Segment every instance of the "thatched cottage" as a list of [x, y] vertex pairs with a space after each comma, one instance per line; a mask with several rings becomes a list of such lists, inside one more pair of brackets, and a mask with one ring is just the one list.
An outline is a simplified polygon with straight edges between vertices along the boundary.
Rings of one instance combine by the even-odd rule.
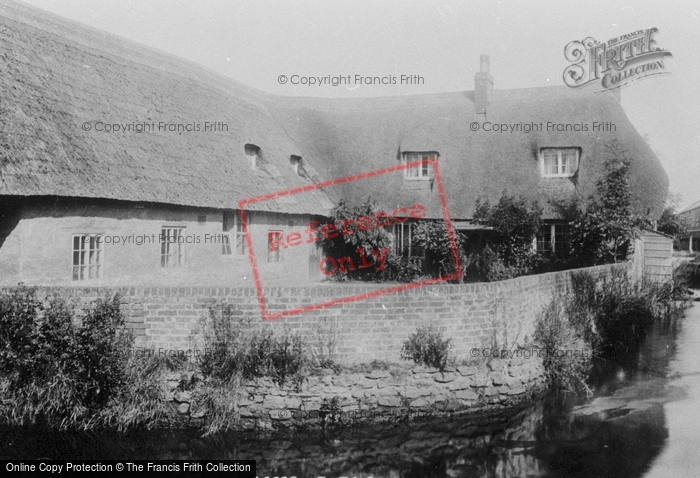
[[[238, 204], [240, 200], [423, 159], [437, 158], [450, 214], [459, 228], [468, 229], [477, 197], [497, 200], [504, 190], [542, 201], [548, 222], [538, 245], [545, 250], [555, 249], [564, 232], [560, 208], [571, 195], [590, 195], [602, 170], [606, 142], [615, 141], [634, 158], [631, 181], [637, 209], [659, 215], [669, 184], [659, 161], [628, 120], [616, 95], [580, 92], [564, 87], [494, 90], [487, 57], [482, 57], [481, 67], [468, 91], [382, 98], [332, 99], [273, 96], [226, 79], [197, 65], [21, 4], [2, 1], [0, 5], [0, 277], [3, 286], [22, 282], [47, 285], [253, 285]], [[307, 242], [292, 250], [270, 251], [270, 234], [288, 234], [324, 217], [341, 198], [358, 203], [372, 197], [385, 212], [415, 204], [424, 205], [427, 219], [443, 217], [431, 168], [420, 168], [257, 203], [247, 211], [248, 232], [265, 285], [301, 284], [319, 280], [319, 250]], [[411, 239], [409, 223], [394, 226], [397, 247]]]

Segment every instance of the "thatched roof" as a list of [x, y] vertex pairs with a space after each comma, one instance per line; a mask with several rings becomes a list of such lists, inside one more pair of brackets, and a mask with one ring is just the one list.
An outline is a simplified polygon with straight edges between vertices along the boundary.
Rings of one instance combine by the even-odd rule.
[[[576, 132], [488, 133], [469, 130], [475, 118], [473, 92], [353, 99], [290, 98], [270, 95], [251, 89], [186, 61], [22, 5], [0, 2], [0, 92], [0, 195], [49, 195], [104, 198], [222, 208], [235, 207], [238, 200], [311, 184], [292, 170], [289, 155], [302, 156], [308, 174], [326, 180], [398, 165], [401, 151], [437, 151], [450, 213], [456, 219], [470, 219], [477, 196], [497, 200], [504, 190], [547, 202], [547, 215], [556, 216], [558, 196], [572, 184], [569, 180], [544, 180], [539, 177], [537, 155], [540, 147], [573, 146], [582, 147], [581, 166], [575, 181], [579, 195], [590, 195], [602, 170], [603, 142], [616, 137], [634, 159], [631, 181], [639, 209], [660, 213], [669, 182], [657, 158], [634, 129], [614, 95], [584, 93], [564, 87], [493, 91], [486, 120], [495, 123], [587, 123], [608, 121], [616, 124], [617, 132]], [[436, 187], [428, 181], [404, 181], [400, 173], [328, 188], [326, 192], [335, 201], [343, 197], [358, 203], [371, 196], [385, 209], [422, 203], [431, 217], [441, 217]], [[99, 120], [117, 123], [163, 122], [188, 124], [218, 121], [228, 124], [228, 132], [161, 132], [108, 134], [81, 130], [82, 122]], [[331, 203], [320, 193], [257, 203], [255, 208], [291, 212], [326, 213]], [[262, 147], [267, 171], [251, 171], [243, 147], [248, 143]]]
[[[451, 215], [456, 218], [471, 218], [477, 197], [497, 201], [504, 191], [540, 200], [548, 217], [556, 216], [564, 191], [576, 189], [583, 198], [595, 192], [595, 183], [603, 171], [604, 142], [616, 139], [634, 160], [631, 170], [631, 184], [639, 210], [660, 214], [668, 187], [667, 177], [658, 159], [630, 123], [616, 97], [611, 94], [580, 93], [564, 86], [515, 90], [494, 90], [487, 111], [487, 121], [493, 123], [545, 123], [588, 123], [589, 132], [526, 132], [501, 133], [469, 130], [475, 119], [472, 92], [362, 99], [340, 99], [282, 98], [273, 107], [274, 114], [296, 142], [326, 160], [321, 165], [325, 176], [338, 177], [398, 164], [400, 151], [439, 151], [438, 161]], [[370, 196], [379, 200], [386, 209], [397, 204], [411, 204], [418, 199], [438, 218], [440, 214], [437, 191], [427, 182], [405, 181], [398, 175], [345, 185], [341, 195], [359, 202]], [[572, 179], [541, 179], [538, 164], [539, 149], [544, 147], [580, 147], [582, 151], [578, 176]], [[615, 123], [615, 132], [591, 132], [592, 121]]]
[[[90, 197], [220, 208], [236, 208], [239, 200], [311, 184], [309, 180], [296, 174], [289, 160], [290, 155], [303, 155], [269, 113], [259, 95], [237, 83], [220, 77], [186, 61], [163, 54], [20, 4], [3, 1], [0, 5], [0, 150], [0, 195]], [[199, 124], [202, 129], [205, 122], [221, 122], [228, 125], [228, 132], [175, 132], [167, 131], [104, 133], [96, 131], [95, 120], [110, 123], [142, 123]], [[332, 203], [317, 195], [306, 195], [255, 204], [255, 209], [289, 212], [325, 214]], [[260, 146], [266, 165], [263, 171], [252, 171], [244, 149], [246, 143]], [[83, 122], [91, 122], [92, 131], [82, 130]]]

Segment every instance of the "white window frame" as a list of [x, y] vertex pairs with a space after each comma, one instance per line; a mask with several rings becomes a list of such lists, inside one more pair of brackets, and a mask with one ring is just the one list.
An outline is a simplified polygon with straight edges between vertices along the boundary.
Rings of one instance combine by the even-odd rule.
[[556, 238], [556, 227], [568, 227], [568, 224], [560, 223], [552, 223], [550, 224], [544, 224], [543, 227], [549, 227], [550, 231], [549, 242], [545, 244], [544, 241], [539, 240], [539, 231], [536, 236], [534, 242], [535, 248], [535, 252], [542, 253], [546, 253], [547, 251], [541, 250], [537, 247], [539, 242], [544, 242], [544, 247], [549, 246], [550, 250], [548, 252], [554, 255], [558, 253], [556, 246], [557, 243]]
[[[413, 243], [414, 230], [418, 223], [419, 222], [409, 220], [401, 223], [394, 223], [391, 230], [392, 238], [392, 243], [391, 245], [393, 253], [398, 256], [411, 257], [423, 257], [423, 253], [419, 254], [415, 254]], [[404, 250], [403, 245], [406, 241], [405, 240], [406, 236], [408, 236], [407, 246], [408, 254], [404, 256]]]
[[[580, 148], [572, 147], [549, 147], [540, 149], [539, 159], [541, 176], [544, 178], [566, 178], [574, 176], [578, 172], [580, 157]], [[557, 173], [553, 174], [546, 173], [544, 156], [546, 152], [557, 151]], [[563, 155], [563, 151], [571, 151], [575, 152], [575, 162], [571, 172], [561, 173], [564, 168]]]
[[[282, 247], [277, 247], [276, 251], [271, 251], [272, 240], [272, 234], [279, 233], [284, 238], [284, 230], [268, 230], [267, 233], [268, 244], [267, 249], [267, 263], [278, 263], [282, 262]], [[274, 260], [271, 259], [274, 257]]]
[[[97, 233], [85, 233], [81, 234], [72, 234], [71, 274], [72, 280], [77, 282], [99, 280], [103, 278], [104, 274], [104, 245], [103, 234]], [[79, 262], [76, 264], [76, 257]]]
[[[222, 225], [224, 241], [222, 245], [222, 255], [227, 256], [245, 255], [247, 251], [246, 236], [239, 210], [233, 211], [224, 211], [223, 214]], [[227, 223], [227, 216], [232, 219], [232, 223]]]
[[185, 264], [185, 241], [177, 241], [171, 242], [166, 238], [173, 237], [184, 237], [185, 226], [162, 226], [159, 238], [161, 242], [161, 251], [160, 255], [161, 261], [161, 268], [172, 268], [183, 267]]
[[[429, 164], [425, 164], [421, 167], [417, 168], [408, 168], [404, 170], [404, 178], [408, 180], [429, 180], [434, 178], [433, 167]], [[402, 165], [431, 159], [439, 159], [439, 153], [435, 151], [426, 151], [424, 152], [403, 152], [401, 158]]]

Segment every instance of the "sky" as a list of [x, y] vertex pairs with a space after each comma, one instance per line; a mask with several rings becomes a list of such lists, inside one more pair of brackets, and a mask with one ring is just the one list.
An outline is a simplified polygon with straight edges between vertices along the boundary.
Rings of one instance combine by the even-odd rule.
[[[700, 0], [642, 1], [594, 0], [590, 1], [352, 0], [24, 0], [33, 6], [187, 59], [247, 85], [273, 94], [293, 96], [356, 97], [403, 95], [472, 90], [481, 54], [489, 54], [495, 89], [524, 88], [563, 84], [563, 71], [571, 63], [564, 57], [564, 48], [569, 42], [590, 37], [602, 42], [636, 31], [656, 27], [656, 44], [673, 55], [665, 60], [669, 74], [654, 76], [630, 83], [622, 89], [622, 103], [629, 118], [659, 157], [670, 179], [670, 192], [679, 196], [681, 209], [700, 199]], [[335, 86], [291, 84], [303, 77], [322, 77], [351, 75], [353, 83]], [[397, 84], [357, 85], [354, 76], [394, 76]], [[421, 84], [400, 84], [401, 75], [422, 77]], [[286, 75], [287, 83], [280, 83], [280, 75]]]

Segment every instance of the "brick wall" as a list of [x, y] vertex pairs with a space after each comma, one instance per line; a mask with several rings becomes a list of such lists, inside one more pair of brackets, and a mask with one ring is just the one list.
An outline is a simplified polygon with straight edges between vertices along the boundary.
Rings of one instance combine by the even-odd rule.
[[[97, 297], [103, 297], [116, 292], [122, 293], [122, 307], [126, 314], [128, 325], [135, 333], [138, 347], [154, 349], [156, 353], [203, 353], [201, 341], [196, 332], [199, 318], [208, 314], [210, 306], [218, 304], [231, 304], [234, 318], [258, 328], [270, 328], [276, 331], [290, 330], [304, 336], [313, 354], [333, 355], [334, 360], [345, 364], [362, 363], [374, 360], [398, 361], [403, 341], [421, 325], [434, 324], [453, 340], [454, 347], [452, 351], [458, 360], [469, 359], [473, 348], [506, 347], [525, 342], [532, 337], [536, 318], [558, 288], [567, 286], [572, 271], [564, 271], [523, 277], [500, 282], [434, 286], [410, 290], [267, 322], [262, 321], [256, 294], [253, 288], [142, 287], [100, 288], [47, 287], [38, 289], [40, 295], [53, 294], [65, 297], [81, 308]], [[310, 286], [266, 289], [265, 294], [270, 311], [275, 312], [382, 289], [386, 285], [342, 284], [327, 284]], [[614, 267], [630, 271], [630, 262], [584, 269], [597, 276], [609, 273]]]

